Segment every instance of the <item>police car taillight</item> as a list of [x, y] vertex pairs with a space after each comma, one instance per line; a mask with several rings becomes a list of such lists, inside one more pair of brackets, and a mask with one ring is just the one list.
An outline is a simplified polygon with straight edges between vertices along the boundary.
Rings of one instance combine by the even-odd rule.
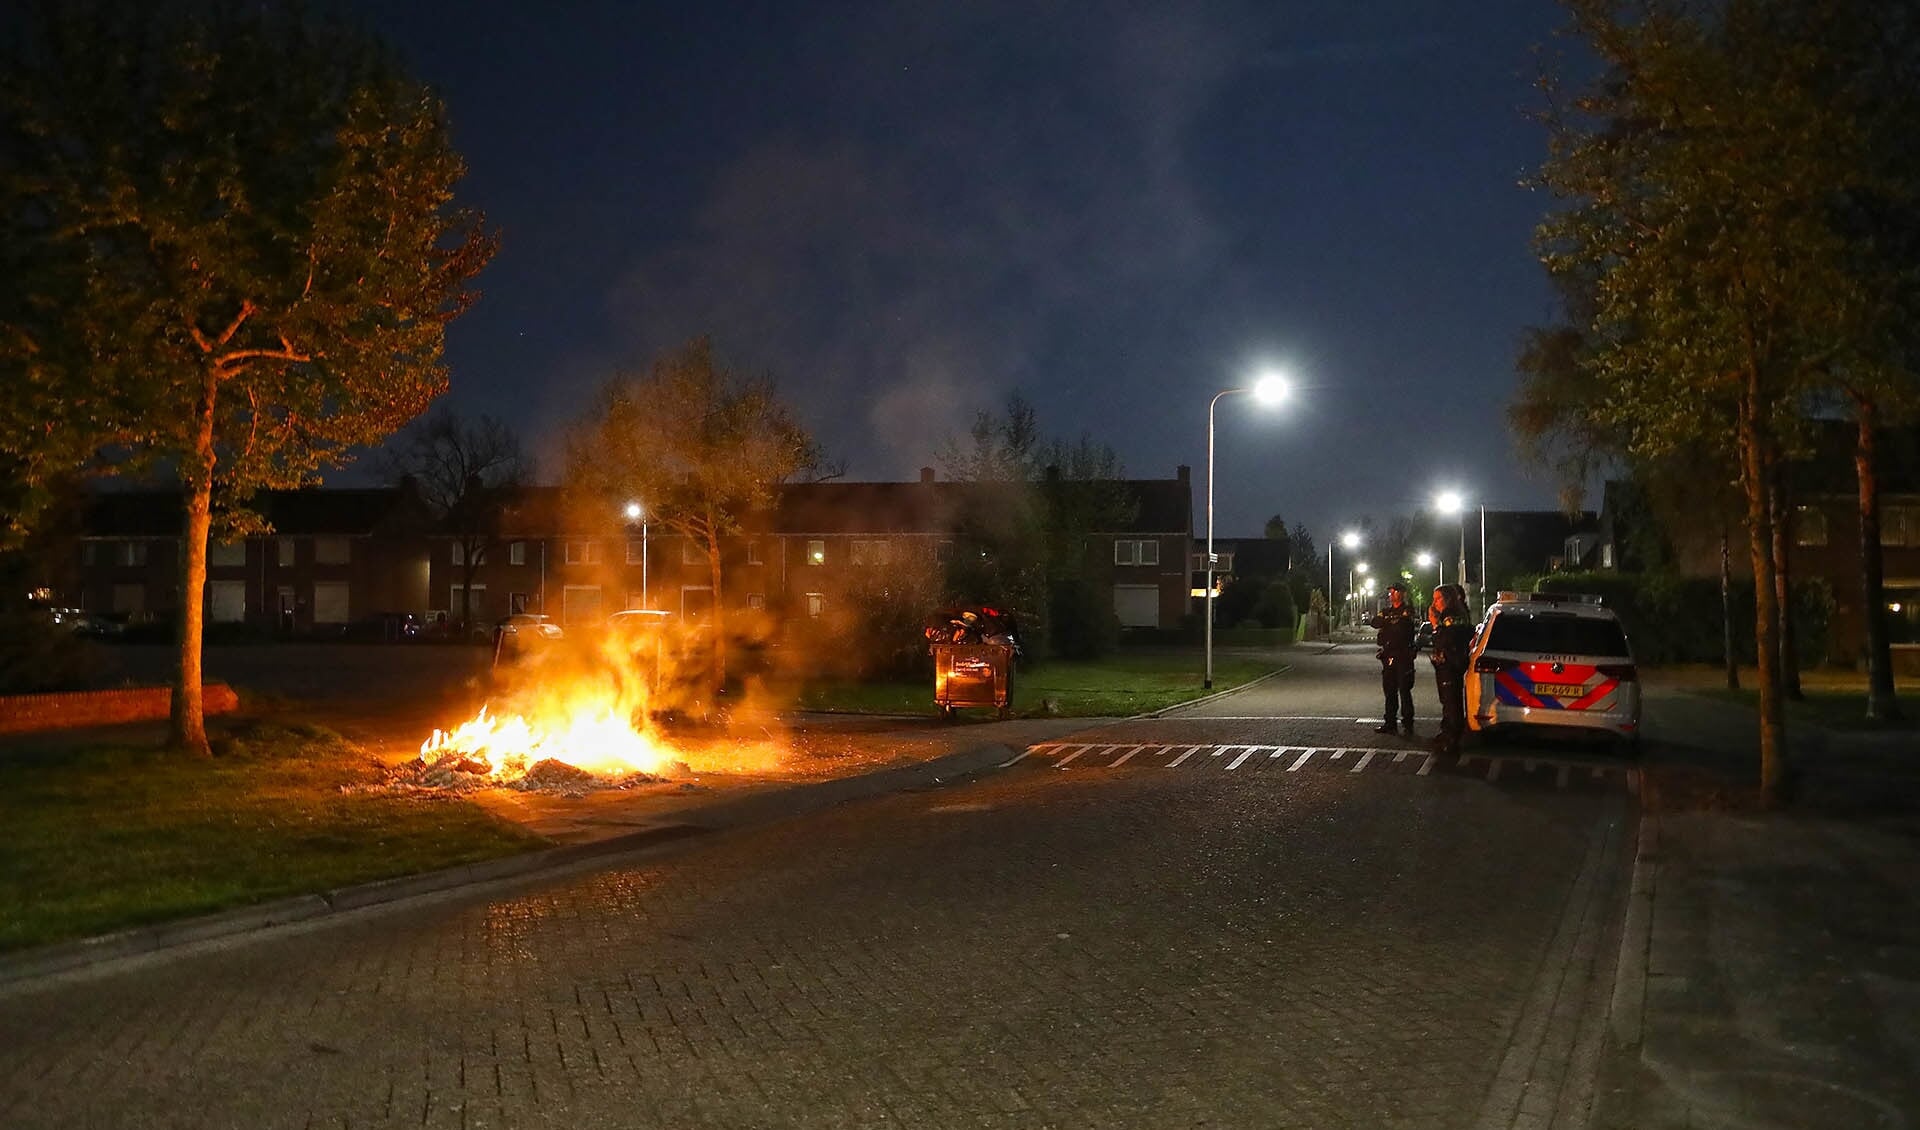
[[1601, 676], [1614, 679], [1622, 682], [1630, 682], [1637, 681], [1637, 672], [1634, 664], [1602, 664], [1596, 666], [1596, 670]]

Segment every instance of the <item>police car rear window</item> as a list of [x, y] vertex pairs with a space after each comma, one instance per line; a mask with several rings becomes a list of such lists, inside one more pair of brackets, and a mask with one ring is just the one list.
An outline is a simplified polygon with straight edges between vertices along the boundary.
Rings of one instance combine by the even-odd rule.
[[1494, 618], [1487, 647], [1496, 650], [1554, 654], [1625, 657], [1629, 654], [1623, 631], [1615, 620], [1564, 615], [1506, 612]]

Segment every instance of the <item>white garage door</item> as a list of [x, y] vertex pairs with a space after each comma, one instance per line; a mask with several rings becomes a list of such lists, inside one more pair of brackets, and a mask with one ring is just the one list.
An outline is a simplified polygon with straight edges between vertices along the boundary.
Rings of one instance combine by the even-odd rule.
[[1159, 627], [1159, 586], [1115, 585], [1114, 590], [1114, 610], [1122, 627]]
[[316, 624], [346, 624], [349, 620], [349, 584], [342, 582], [316, 582], [313, 587], [312, 621]]
[[244, 620], [246, 608], [246, 581], [221, 581], [217, 580], [208, 582], [209, 598], [209, 620], [216, 623], [236, 623]]

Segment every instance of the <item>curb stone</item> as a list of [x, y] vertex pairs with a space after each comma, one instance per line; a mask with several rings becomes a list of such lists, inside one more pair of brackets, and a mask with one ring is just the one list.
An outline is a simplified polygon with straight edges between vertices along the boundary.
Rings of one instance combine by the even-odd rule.
[[110, 963], [273, 930], [372, 907], [389, 906], [467, 888], [553, 871], [578, 864], [640, 851], [708, 833], [741, 828], [806, 814], [854, 800], [900, 792], [948, 786], [1012, 763], [1013, 748], [1003, 743], [985, 743], [922, 762], [841, 778], [797, 784], [691, 810], [664, 813], [656, 825], [604, 839], [562, 846], [307, 894], [0, 955], [0, 992], [29, 987], [33, 982]]
[[1222, 690], [1199, 698], [1154, 711], [1145, 712], [1121, 720], [1126, 721], [1161, 718], [1229, 696], [1243, 692], [1278, 677], [1291, 669], [1291, 664], [1283, 664], [1276, 669], [1240, 685]]

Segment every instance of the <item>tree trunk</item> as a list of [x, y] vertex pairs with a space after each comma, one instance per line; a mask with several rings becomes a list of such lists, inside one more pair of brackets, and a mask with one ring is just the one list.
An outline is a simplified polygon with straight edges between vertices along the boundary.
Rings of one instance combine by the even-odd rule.
[[186, 491], [185, 518], [180, 557], [181, 577], [180, 604], [181, 621], [179, 666], [171, 703], [169, 746], [178, 751], [200, 756], [211, 755], [205, 729], [203, 691], [203, 642], [208, 539], [210, 528], [211, 494], [214, 466], [213, 423], [218, 377], [209, 367], [196, 413], [195, 457], [183, 468]]
[[708, 528], [708, 555], [712, 593], [711, 624], [714, 687], [717, 694], [725, 687], [727, 668], [727, 633], [723, 615], [721, 554], [718, 535], [711, 524]]
[[1858, 429], [1854, 456], [1858, 489], [1859, 547], [1868, 672], [1867, 717], [1872, 720], [1894, 720], [1901, 717], [1894, 686], [1889, 639], [1884, 613], [1885, 605], [1875, 444], [1876, 408], [1870, 400], [1855, 398]]
[[1771, 542], [1775, 568], [1775, 593], [1779, 611], [1780, 633], [1780, 677], [1782, 693], [1788, 699], [1799, 701], [1804, 699], [1800, 679], [1793, 611], [1790, 558], [1791, 544], [1789, 495], [1784, 465], [1776, 464], [1769, 478], [1769, 512], [1772, 523]]
[[1754, 573], [1756, 654], [1758, 667], [1760, 788], [1765, 802], [1777, 806], [1786, 800], [1788, 785], [1785, 724], [1779, 678], [1779, 612], [1774, 574], [1768, 485], [1773, 455], [1762, 434], [1759, 371], [1752, 367], [1746, 375], [1746, 387], [1739, 406], [1738, 435], [1749, 526], [1749, 550]]
[[1739, 687], [1739, 658], [1735, 649], [1732, 620], [1730, 540], [1724, 526], [1720, 538], [1720, 557], [1721, 565], [1720, 588], [1723, 622], [1723, 654], [1726, 672], [1726, 689], [1737, 691]]

